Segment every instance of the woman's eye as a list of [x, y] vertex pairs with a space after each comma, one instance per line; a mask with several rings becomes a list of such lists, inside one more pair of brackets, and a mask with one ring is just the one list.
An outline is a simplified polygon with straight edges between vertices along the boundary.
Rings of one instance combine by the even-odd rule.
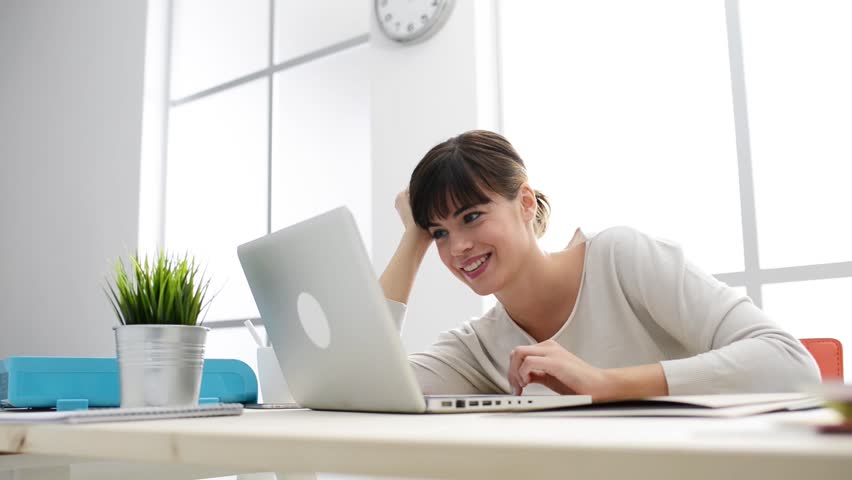
[[432, 232], [432, 238], [437, 240], [438, 239], [443, 238], [448, 233], [444, 230], [436, 230]]
[[469, 223], [475, 220], [481, 216], [481, 212], [473, 212], [466, 214], [463, 218], [465, 223]]

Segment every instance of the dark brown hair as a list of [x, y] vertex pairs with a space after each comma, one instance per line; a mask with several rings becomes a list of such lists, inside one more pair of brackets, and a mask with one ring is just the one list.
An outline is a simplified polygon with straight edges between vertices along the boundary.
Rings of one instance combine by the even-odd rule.
[[[515, 200], [523, 183], [528, 181], [526, 169], [523, 161], [508, 140], [496, 133], [483, 130], [472, 130], [449, 139], [431, 148], [417, 165], [412, 174], [409, 186], [410, 201], [414, 220], [419, 227], [426, 229], [433, 220], [447, 218], [450, 214], [451, 205], [466, 207], [490, 202], [487, 192], [494, 192], [509, 200]], [[540, 237], [545, 233], [550, 212], [550, 205], [547, 196], [536, 190], [535, 194], [537, 205], [534, 227], [536, 236]]]

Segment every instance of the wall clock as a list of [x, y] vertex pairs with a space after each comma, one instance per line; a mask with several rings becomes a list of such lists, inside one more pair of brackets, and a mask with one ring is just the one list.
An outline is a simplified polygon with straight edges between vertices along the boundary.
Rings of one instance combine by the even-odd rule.
[[423, 41], [435, 34], [446, 22], [450, 15], [454, 4], [454, 0], [375, 0], [374, 8], [382, 33], [389, 38], [397, 42], [409, 44]]

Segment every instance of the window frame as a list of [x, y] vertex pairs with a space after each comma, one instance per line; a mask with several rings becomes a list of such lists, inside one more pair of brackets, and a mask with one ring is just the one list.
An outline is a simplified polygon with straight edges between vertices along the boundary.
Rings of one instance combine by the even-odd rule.
[[[272, 233], [272, 218], [273, 156], [274, 78], [276, 73], [295, 68], [367, 44], [369, 40], [369, 32], [312, 51], [297, 57], [275, 63], [275, 44], [276, 40], [275, 15], [276, 0], [268, 0], [269, 15], [268, 44], [266, 67], [176, 99], [172, 99], [170, 85], [173, 56], [172, 39], [174, 27], [174, 0], [168, 0], [165, 31], [164, 90], [163, 99], [164, 107], [162, 138], [162, 167], [159, 181], [164, 187], [168, 168], [169, 119], [172, 109], [243, 85], [256, 80], [265, 79], [267, 86], [267, 116], [266, 120], [267, 136], [267, 173], [266, 234]], [[262, 318], [248, 317], [205, 321], [205, 326], [214, 329], [244, 327], [244, 321], [249, 320], [259, 327], [264, 325]], [[167, 208], [166, 189], [162, 187], [159, 192], [160, 206], [156, 241], [158, 245], [165, 245], [165, 221]]]

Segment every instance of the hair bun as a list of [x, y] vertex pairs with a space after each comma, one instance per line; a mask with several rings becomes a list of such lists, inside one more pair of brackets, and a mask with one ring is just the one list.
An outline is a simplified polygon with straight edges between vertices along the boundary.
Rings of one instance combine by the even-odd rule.
[[540, 238], [545, 234], [548, 224], [551, 211], [551, 208], [549, 200], [543, 193], [535, 189], [534, 191], [537, 204], [536, 215], [534, 226], [536, 236]]

